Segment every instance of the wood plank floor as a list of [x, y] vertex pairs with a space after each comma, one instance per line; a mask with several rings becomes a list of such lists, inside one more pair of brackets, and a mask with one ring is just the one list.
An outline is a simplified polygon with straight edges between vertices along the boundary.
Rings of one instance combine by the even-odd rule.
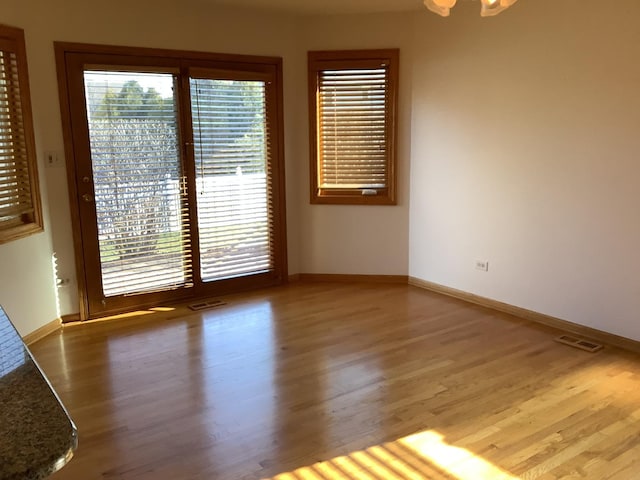
[[141, 479], [426, 479], [468, 480], [499, 479], [640, 479], [640, 356], [609, 347], [594, 355], [553, 342], [556, 331], [409, 286], [295, 283], [289, 286], [225, 298], [227, 305], [196, 313], [184, 308], [128, 319], [71, 326], [36, 343], [31, 349], [78, 425], [80, 445], [74, 460], [53, 478], [58, 480]]

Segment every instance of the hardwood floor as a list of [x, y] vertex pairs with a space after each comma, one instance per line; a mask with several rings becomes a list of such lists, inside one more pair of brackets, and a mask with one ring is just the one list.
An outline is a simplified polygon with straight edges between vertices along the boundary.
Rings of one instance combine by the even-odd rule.
[[298, 284], [225, 298], [227, 305], [196, 313], [184, 308], [127, 319], [71, 326], [34, 344], [31, 349], [78, 425], [80, 445], [75, 458], [53, 479], [274, 479], [460, 479], [640, 479], [640, 357], [611, 347], [593, 355], [552, 341], [559, 332], [407, 285]]

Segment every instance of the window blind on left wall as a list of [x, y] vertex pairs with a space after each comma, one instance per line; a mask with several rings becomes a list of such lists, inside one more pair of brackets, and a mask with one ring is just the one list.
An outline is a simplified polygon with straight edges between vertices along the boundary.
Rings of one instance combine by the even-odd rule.
[[27, 75], [26, 71], [23, 34], [21, 30], [0, 26], [0, 242], [7, 241], [42, 229], [32, 128], [31, 122]]

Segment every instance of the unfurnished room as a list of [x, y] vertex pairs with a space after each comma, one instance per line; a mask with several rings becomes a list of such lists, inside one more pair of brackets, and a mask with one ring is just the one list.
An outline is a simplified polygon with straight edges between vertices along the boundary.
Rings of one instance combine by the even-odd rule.
[[157, 0], [0, 0], [0, 480], [343, 480], [640, 480], [640, 256], [636, 251], [640, 242], [640, 2], [633, 0]]

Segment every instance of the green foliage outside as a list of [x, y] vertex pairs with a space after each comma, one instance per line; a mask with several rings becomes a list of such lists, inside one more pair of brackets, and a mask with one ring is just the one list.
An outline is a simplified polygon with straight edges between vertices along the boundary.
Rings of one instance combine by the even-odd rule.
[[150, 88], [145, 91], [135, 79], [125, 83], [118, 92], [108, 89], [98, 105], [94, 105], [90, 123], [90, 137], [97, 217], [102, 261], [131, 259], [143, 255], [163, 253], [164, 236], [169, 234], [172, 210], [168, 186], [180, 176], [177, 165], [178, 149], [175, 121], [175, 107], [172, 98], [163, 99], [155, 89]]
[[[95, 98], [101, 88], [91, 91], [89, 86], [90, 137], [101, 255], [102, 262], [129, 260], [138, 257], [176, 254], [180, 252], [182, 243], [181, 233], [175, 230], [180, 221], [178, 217], [180, 197], [176, 187], [181, 177], [177, 128], [176, 124], [177, 110], [173, 98], [164, 98], [153, 88], [144, 89], [136, 80], [129, 80], [119, 90], [109, 89], [100, 98]], [[194, 112], [194, 141], [196, 145], [196, 166], [207, 175], [235, 175], [239, 168], [245, 173], [264, 173], [265, 146], [264, 117], [262, 87], [258, 82], [242, 82], [208, 80], [192, 85], [192, 108]], [[216, 97], [215, 101], [197, 101]]]
[[145, 91], [141, 85], [135, 80], [130, 80], [123, 85], [119, 92], [112, 89], [108, 89], [102, 100], [93, 113], [93, 118], [100, 119], [135, 118], [163, 117], [172, 112], [173, 108], [173, 98], [163, 98], [154, 88], [150, 88]]

